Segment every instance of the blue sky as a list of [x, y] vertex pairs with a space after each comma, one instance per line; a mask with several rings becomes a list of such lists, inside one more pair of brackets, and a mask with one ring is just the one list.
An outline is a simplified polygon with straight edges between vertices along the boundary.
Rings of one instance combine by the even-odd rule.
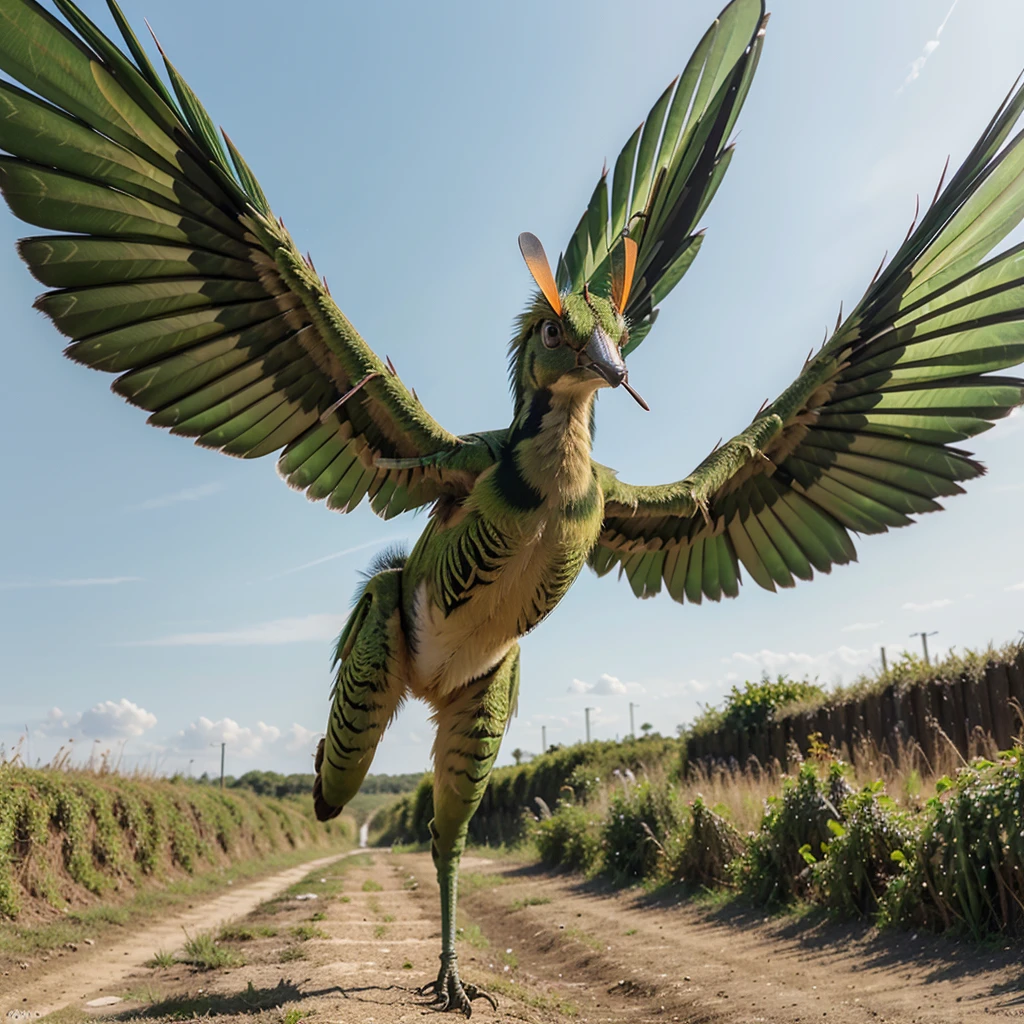
[[[570, 235], [606, 157], [610, 162], [717, 12], [718, 2], [636, 2], [629, 18], [613, 3], [290, 4], [237, 4], [166, 0], [123, 0], [133, 24], [147, 16], [175, 63], [245, 153], [278, 214], [328, 278], [341, 307], [379, 353], [388, 354], [440, 422], [457, 433], [503, 426], [510, 416], [503, 357], [511, 323], [531, 288], [515, 244], [521, 230], [538, 233], [552, 257]], [[379, 545], [417, 535], [421, 516], [384, 523], [363, 507], [346, 518], [307, 502], [276, 479], [272, 460], [235, 461], [144, 426], [144, 415], [107, 393], [108, 380], [61, 358], [62, 339], [29, 305], [37, 289], [10, 244], [27, 230], [4, 210], [0, 215], [0, 293], [5, 319], [0, 418], [9, 447], [0, 505], [0, 738], [9, 750], [28, 729], [33, 761], [72, 737], [80, 759], [93, 748], [123, 750], [125, 765], [213, 771], [226, 739], [229, 769], [305, 770], [327, 710], [330, 649], [361, 570]], [[778, 0], [757, 77], [738, 126], [738, 153], [708, 215], [704, 250], [631, 363], [631, 379], [653, 407], [648, 415], [619, 393], [602, 396], [595, 456], [633, 483], [678, 479], [789, 383], [839, 307], [856, 302], [884, 251], [900, 244], [918, 193], [930, 197], [947, 153], [961, 160], [1024, 64], [1024, 9], [1014, 0], [868, 0], [843, 6]], [[585, 573], [560, 607], [524, 644], [520, 709], [502, 751], [539, 749], [542, 724], [551, 743], [580, 739], [587, 705], [598, 738], [628, 732], [628, 701], [639, 702], [638, 719], [666, 732], [762, 668], [837, 681], [878, 665], [878, 646], [912, 647], [911, 630], [938, 630], [933, 649], [1009, 640], [1024, 623], [1024, 562], [1019, 524], [1024, 485], [1024, 417], [1015, 416], [974, 443], [990, 474], [913, 528], [859, 541], [860, 562], [774, 596], [748, 584], [737, 601], [681, 607], [664, 597], [640, 603], [623, 583]], [[423, 707], [407, 705], [380, 747], [374, 771], [414, 771], [428, 766], [431, 732]], [[100, 2], [82, 4], [102, 21]]]

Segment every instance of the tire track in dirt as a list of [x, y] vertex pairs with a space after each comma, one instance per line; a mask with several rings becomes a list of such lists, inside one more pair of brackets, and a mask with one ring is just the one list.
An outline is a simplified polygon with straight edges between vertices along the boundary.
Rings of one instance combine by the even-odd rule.
[[326, 866], [358, 852], [352, 851], [307, 862], [252, 883], [233, 888], [221, 896], [135, 932], [121, 941], [78, 953], [75, 962], [63, 961], [52, 970], [22, 986], [15, 975], [10, 978], [10, 991], [0, 992], [0, 1010], [9, 1020], [34, 1018], [95, 997], [110, 994], [117, 988], [121, 981], [139, 968], [159, 949], [180, 946], [183, 930], [194, 932], [218, 927], [222, 922], [248, 914], [262, 902], [271, 898], [305, 876], [309, 871]]
[[[773, 919], [597, 885], [523, 865], [473, 856], [464, 859], [459, 952], [462, 975], [499, 996], [497, 1014], [481, 1001], [474, 1005], [474, 1021], [538, 1024], [800, 1024], [811, 1021], [839, 1024], [962, 1024], [981, 1020], [1024, 1019], [1024, 981], [1019, 948], [979, 948], [925, 936], [810, 923], [790, 916]], [[416, 990], [436, 975], [439, 934], [437, 891], [429, 855], [372, 850], [307, 874], [310, 864], [287, 874], [318, 899], [298, 902], [293, 891], [261, 906], [245, 920], [246, 940], [221, 942], [246, 957], [245, 966], [202, 972], [186, 966], [138, 970], [106, 990], [129, 998], [103, 1016], [166, 1022], [205, 1015], [219, 1024], [250, 1024], [260, 1011], [277, 1011], [270, 1021], [305, 1017], [345, 1024], [410, 1024], [435, 1015]], [[132, 940], [141, 963], [158, 947], [145, 933]]]

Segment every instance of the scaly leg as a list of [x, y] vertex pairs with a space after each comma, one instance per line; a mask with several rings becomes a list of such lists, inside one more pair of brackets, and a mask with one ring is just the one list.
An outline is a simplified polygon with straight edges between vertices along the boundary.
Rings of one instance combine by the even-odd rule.
[[468, 831], [468, 825], [481, 800], [502, 739], [516, 705], [519, 682], [519, 650], [516, 644], [493, 670], [434, 708], [437, 732], [434, 748], [434, 817], [429, 826], [432, 838], [431, 849], [441, 893], [442, 938], [441, 965], [438, 978], [422, 990], [442, 1010], [461, 1010], [469, 1018], [473, 999], [484, 998], [497, 1010], [497, 1002], [491, 995], [460, 979], [455, 948], [458, 870]]
[[326, 735], [318, 747], [315, 766], [317, 774], [313, 789], [315, 812], [320, 821], [336, 816], [358, 791], [372, 760], [377, 744], [405, 695], [406, 687], [398, 669], [404, 649], [404, 640], [399, 615], [401, 568], [378, 572], [367, 582], [339, 638], [336, 657], [337, 671], [331, 711]]

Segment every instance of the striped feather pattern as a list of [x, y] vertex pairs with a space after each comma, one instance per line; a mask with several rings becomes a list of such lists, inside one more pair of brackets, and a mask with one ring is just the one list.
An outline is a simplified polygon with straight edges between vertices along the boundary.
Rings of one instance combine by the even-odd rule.
[[878, 533], [910, 524], [916, 515], [941, 509], [940, 499], [962, 492], [961, 484], [985, 471], [958, 443], [985, 430], [1024, 401], [1024, 381], [992, 373], [1024, 362], [1024, 244], [984, 259], [1024, 217], [1024, 133], [1005, 143], [1024, 106], [1024, 87], [1011, 92], [968, 157], [849, 316], [786, 392], [742, 433], [712, 453], [689, 478], [661, 487], [635, 487], [619, 481], [611, 470], [597, 467], [606, 499], [604, 529], [589, 562], [600, 575], [618, 565], [638, 597], [652, 596], [664, 586], [675, 600], [697, 602], [737, 596], [741, 567], [763, 588], [776, 590], [856, 558], [850, 533]]
[[131, 55], [124, 53], [69, 0], [54, 0], [70, 29], [32, 0], [0, 0], [0, 68], [20, 83], [0, 82], [0, 169], [0, 190], [17, 217], [55, 233], [21, 240], [18, 250], [36, 278], [50, 289], [36, 304], [71, 341], [66, 354], [90, 367], [118, 374], [112, 390], [151, 413], [149, 422], [229, 454], [252, 459], [284, 448], [277, 468], [288, 483], [335, 509], [349, 511], [367, 497], [373, 510], [386, 517], [446, 495], [467, 494], [477, 470], [491, 463], [490, 448], [450, 434], [430, 417], [393, 371], [372, 352], [336, 306], [271, 210], [250, 168], [229, 140], [226, 149], [202, 104], [165, 57], [170, 88], [160, 79], [114, 1], [107, 2]]

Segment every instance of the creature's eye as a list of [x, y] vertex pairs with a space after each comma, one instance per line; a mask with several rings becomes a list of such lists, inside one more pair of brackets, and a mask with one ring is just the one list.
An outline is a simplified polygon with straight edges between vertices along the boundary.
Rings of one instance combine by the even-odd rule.
[[558, 347], [562, 341], [562, 332], [560, 327], [555, 321], [547, 320], [542, 324], [541, 331], [541, 336], [543, 343], [547, 348], [552, 349]]

